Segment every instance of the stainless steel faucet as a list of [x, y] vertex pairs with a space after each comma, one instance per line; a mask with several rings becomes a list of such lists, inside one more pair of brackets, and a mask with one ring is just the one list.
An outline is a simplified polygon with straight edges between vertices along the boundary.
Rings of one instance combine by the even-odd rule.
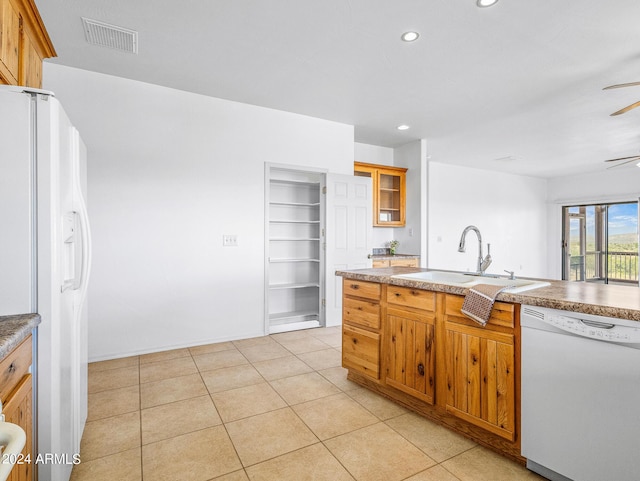
[[477, 261], [477, 274], [484, 275], [485, 270], [488, 268], [492, 261], [490, 253], [490, 244], [487, 244], [488, 253], [486, 257], [483, 257], [483, 253], [481, 233], [477, 227], [472, 225], [468, 225], [464, 230], [461, 236], [459, 244], [458, 252], [465, 252], [465, 246], [466, 236], [469, 231], [474, 231], [478, 238], [479, 253]]

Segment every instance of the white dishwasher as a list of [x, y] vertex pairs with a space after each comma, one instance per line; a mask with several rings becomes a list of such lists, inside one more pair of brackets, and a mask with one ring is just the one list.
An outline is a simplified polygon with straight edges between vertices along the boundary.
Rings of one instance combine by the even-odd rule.
[[640, 322], [538, 307], [521, 305], [521, 450], [529, 469], [555, 481], [636, 481], [640, 479]]

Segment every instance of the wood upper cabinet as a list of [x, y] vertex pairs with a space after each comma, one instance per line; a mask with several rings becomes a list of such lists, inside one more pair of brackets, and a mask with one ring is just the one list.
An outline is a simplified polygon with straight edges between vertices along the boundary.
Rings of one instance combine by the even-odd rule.
[[445, 336], [446, 384], [447, 388], [446, 409], [452, 414], [511, 441], [515, 440], [516, 424], [516, 355], [515, 337], [512, 327], [515, 320], [512, 304], [495, 303], [495, 313], [485, 327], [480, 327], [459, 313], [463, 298], [459, 296], [447, 295], [445, 311]]
[[343, 316], [342, 359], [343, 367], [354, 370], [375, 380], [380, 379], [381, 308], [380, 304], [381, 284], [353, 280], [343, 279]]
[[[32, 361], [32, 339], [29, 335], [20, 345], [0, 361], [0, 398], [2, 402], [2, 411], [6, 421], [16, 424], [24, 430], [26, 435], [26, 442], [22, 452], [23, 459], [30, 458], [33, 463], [34, 456], [32, 448], [32, 431], [33, 423], [32, 400], [32, 376], [28, 371]], [[14, 481], [31, 480], [32, 474], [32, 463], [25, 462], [15, 465], [8, 479]]]
[[358, 176], [372, 177], [373, 193], [373, 225], [390, 227], [405, 226], [406, 220], [406, 168], [395, 167], [355, 162], [354, 165], [354, 174]]
[[53, 46], [33, 0], [0, 0], [0, 84], [20, 85], [37, 88], [42, 88], [42, 59], [56, 56]]

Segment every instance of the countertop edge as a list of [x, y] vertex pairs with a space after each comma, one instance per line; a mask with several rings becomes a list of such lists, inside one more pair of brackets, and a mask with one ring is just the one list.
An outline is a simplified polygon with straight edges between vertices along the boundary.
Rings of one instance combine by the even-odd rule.
[[417, 254], [371, 254], [373, 255], [369, 255], [370, 259], [386, 260], [387, 259], [400, 259], [398, 258], [407, 259], [419, 259], [421, 255]]
[[41, 318], [39, 314], [30, 313], [18, 315], [0, 316], [0, 359], [4, 358], [9, 354], [25, 339], [32, 333], [33, 328], [37, 327], [41, 322]]
[[[640, 290], [622, 291], [622, 289], [632, 289], [626, 286], [599, 285], [553, 280], [544, 280], [550, 283], [549, 286], [519, 293], [499, 293], [496, 300], [506, 302], [516, 303], [622, 319], [640, 321]], [[461, 287], [429, 282], [394, 278], [394, 275], [428, 271], [432, 269], [404, 267], [385, 268], [336, 271], [335, 275], [348, 279], [374, 282], [466, 296], [468, 289]], [[623, 305], [623, 301], [629, 305]], [[619, 301], [617, 306], [615, 301]]]

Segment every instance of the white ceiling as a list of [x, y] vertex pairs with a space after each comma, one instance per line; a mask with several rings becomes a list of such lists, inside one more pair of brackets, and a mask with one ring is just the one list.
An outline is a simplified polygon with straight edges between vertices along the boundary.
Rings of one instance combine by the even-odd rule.
[[[544, 177], [605, 169], [604, 159], [640, 154], [640, 108], [614, 118], [608, 114], [640, 99], [640, 86], [603, 92], [603, 86], [640, 80], [640, 0], [501, 0], [492, 8], [478, 9], [471, 0], [35, 0], [59, 56], [52, 62], [227, 99], [355, 125], [355, 141], [393, 147], [421, 138], [427, 139], [430, 158], [435, 161]], [[139, 31], [139, 55], [130, 54], [85, 43], [81, 16]], [[400, 35], [409, 29], [420, 32], [419, 41], [410, 44], [400, 41]], [[394, 127], [407, 123], [412, 129], [400, 133]]]

